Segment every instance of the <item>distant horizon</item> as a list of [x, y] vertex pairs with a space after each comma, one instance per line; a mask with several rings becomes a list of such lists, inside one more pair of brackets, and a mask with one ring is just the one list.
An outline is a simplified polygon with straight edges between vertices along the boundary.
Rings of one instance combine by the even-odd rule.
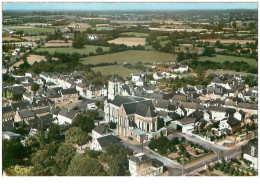
[[172, 11], [207, 10], [258, 10], [258, 2], [244, 3], [225, 2], [219, 3], [210, 3], [212, 2], [204, 3], [197, 2], [193, 3], [183, 2], [185, 3], [177, 2], [173, 3], [169, 2], [163, 2], [159, 3], [153, 2], [142, 2], [138, 3], [134, 2], [108, 2], [104, 3], [100, 2], [72, 3], [68, 2], [58, 3], [53, 2], [43, 3], [31, 3], [33, 2], [27, 3], [16, 3], [8, 2], [3, 4], [3, 11], [63, 11], [121, 11], [148, 11], [152, 10], [159, 11]]

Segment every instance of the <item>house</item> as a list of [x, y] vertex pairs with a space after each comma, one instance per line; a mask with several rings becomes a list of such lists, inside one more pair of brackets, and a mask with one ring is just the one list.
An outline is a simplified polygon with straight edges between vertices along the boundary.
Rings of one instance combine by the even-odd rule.
[[58, 123], [59, 125], [68, 124], [72, 124], [73, 119], [76, 117], [76, 114], [74, 110], [70, 109], [63, 108], [59, 111], [58, 116]]
[[209, 106], [206, 110], [210, 112], [211, 116], [210, 119], [217, 120], [222, 120], [223, 118], [227, 118], [226, 117], [227, 108], [218, 106]]
[[2, 133], [2, 138], [5, 139], [10, 140], [14, 139], [18, 139], [22, 136], [19, 134], [17, 134], [10, 131], [5, 131], [3, 132]]
[[73, 102], [78, 101], [78, 97], [79, 97], [77, 90], [74, 88], [70, 88], [66, 89], [62, 89], [61, 92], [63, 102]]
[[174, 67], [173, 66], [173, 71], [176, 73], [187, 73], [188, 71], [188, 65], [179, 65], [181, 66], [178, 65]]
[[112, 135], [107, 135], [100, 137], [96, 139], [95, 144], [92, 145], [92, 149], [96, 151], [104, 151], [108, 146], [113, 145], [121, 145], [121, 143], [117, 137]]
[[21, 111], [16, 111], [16, 113], [14, 118], [14, 122], [18, 123], [21, 122], [25, 122], [27, 121], [35, 118], [35, 115], [33, 111], [31, 110], [23, 110]]
[[98, 144], [97, 139], [107, 135], [111, 134], [112, 132], [109, 127], [108, 124], [102, 123], [104, 124], [100, 124], [93, 129], [92, 132], [92, 141], [91, 148], [92, 150], [97, 149], [98, 149], [97, 146], [99, 143]]
[[197, 119], [193, 117], [186, 117], [182, 119], [181, 119], [178, 121], [180, 125], [182, 128], [182, 133], [189, 134], [191, 134], [194, 129], [195, 125], [195, 123]]
[[132, 177], [133, 176], [158, 176], [162, 174], [163, 174], [163, 163], [160, 161], [156, 159], [152, 158], [148, 156], [143, 153], [139, 153], [129, 158], [129, 171]]
[[104, 86], [96, 86], [91, 84], [88, 88], [86, 92], [86, 97], [90, 99], [97, 98], [103, 98], [107, 96], [107, 88]]
[[251, 140], [250, 140], [248, 144], [244, 146], [242, 146], [242, 148], [243, 158], [251, 162], [250, 167], [254, 168], [254, 169], [258, 170], [258, 139], [253, 139]]

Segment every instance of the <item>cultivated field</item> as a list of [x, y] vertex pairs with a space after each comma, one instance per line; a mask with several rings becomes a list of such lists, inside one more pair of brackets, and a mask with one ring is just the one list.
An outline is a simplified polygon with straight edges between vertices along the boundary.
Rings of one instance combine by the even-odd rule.
[[70, 41], [66, 42], [63, 40], [53, 40], [46, 42], [44, 45], [44, 47], [70, 47], [72, 46], [72, 42], [74, 41], [68, 40]]
[[1, 40], [6, 41], [18, 41], [21, 40], [13, 37], [7, 36], [6, 36], [1, 38], [3, 39]]
[[96, 49], [99, 47], [100, 47], [105, 51], [109, 50], [109, 47], [97, 46], [92, 45], [88, 45], [86, 46], [85, 47], [85, 48], [78, 49], [76, 48], [70, 47], [62, 48], [64, 47], [50, 48], [39, 48], [36, 50], [37, 52], [42, 51], [47, 51], [51, 54], [54, 54], [56, 52], [63, 53], [67, 53], [71, 54], [76, 52], [80, 54], [89, 54], [91, 52], [96, 53]]
[[[48, 60], [44, 57], [46, 56], [35, 55], [31, 54], [33, 55], [29, 55], [27, 58], [28, 63], [32, 65], [33, 63], [37, 61], [38, 62], [43, 61], [41, 60], [45, 61]], [[19, 61], [15, 63], [10, 67], [16, 67], [23, 63], [23, 60], [19, 60]]]
[[141, 71], [137, 69], [129, 69], [125, 67], [122, 65], [112, 65], [108, 66], [96, 67], [92, 68], [93, 71], [98, 72], [98, 71], [102, 73], [104, 75], [108, 75], [117, 74], [123, 77], [127, 77], [130, 76], [131, 73], [138, 73]]
[[207, 57], [199, 59], [199, 61], [208, 61], [206, 60], [210, 61], [224, 63], [226, 61], [234, 62], [235, 61], [242, 61], [246, 62], [251, 65], [253, 66], [257, 66], [258, 64], [259, 63], [255, 60], [250, 58], [240, 57], [230, 56], [222, 55], [218, 55], [214, 57]]
[[215, 43], [217, 43], [215, 42], [219, 40], [220, 42], [221, 43], [226, 44], [237, 43], [242, 44], [246, 44], [247, 42], [250, 43], [255, 43], [255, 40], [241, 40], [227, 39], [204, 39], [199, 41], [206, 42]]
[[121, 35], [135, 37], [146, 37], [150, 35], [147, 33], [132, 32], [123, 32], [125, 33], [121, 33]]
[[123, 64], [124, 62], [131, 63], [144, 62], [142, 63], [148, 62], [150, 63], [164, 61], [171, 61], [176, 60], [177, 56], [178, 55], [154, 51], [144, 51], [130, 50], [128, 51], [127, 51], [116, 53], [88, 57], [86, 58], [82, 58], [82, 63], [85, 64], [91, 64], [108, 63], [112, 63], [116, 62], [119, 64]]
[[121, 37], [117, 38], [113, 40], [108, 41], [109, 43], [120, 44], [124, 44], [128, 46], [131, 46], [136, 45], [134, 46], [141, 45], [145, 45], [145, 38], [141, 38], [125, 37]]

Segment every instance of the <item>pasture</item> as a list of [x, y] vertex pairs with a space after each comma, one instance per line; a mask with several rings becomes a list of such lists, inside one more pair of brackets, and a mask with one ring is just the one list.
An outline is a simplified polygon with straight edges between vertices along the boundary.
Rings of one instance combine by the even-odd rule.
[[94, 56], [84, 58], [83, 57], [81, 62], [84, 64], [91, 64], [108, 63], [112, 63], [116, 62], [119, 64], [123, 64], [124, 62], [131, 63], [135, 63], [139, 62], [146, 63], [146, 62], [150, 63], [164, 61], [172, 61], [176, 60], [177, 56], [178, 55], [161, 52], [155, 51], [132, 50], [131, 50], [127, 51], [109, 54]]
[[199, 61], [207, 61], [207, 60], [209, 61], [223, 63], [226, 61], [234, 62], [235, 61], [243, 61], [248, 63], [249, 65], [256, 66], [258, 65], [258, 62], [255, 60], [251, 58], [240, 57], [232, 56], [220, 55], [218, 55], [214, 57], [207, 57], [199, 59]]
[[76, 52], [80, 54], [89, 54], [91, 52], [96, 53], [96, 49], [99, 47], [100, 47], [105, 51], [109, 50], [109, 47], [98, 46], [90, 45], [86, 45], [88, 46], [84, 46], [86, 47], [84, 48], [79, 49], [71, 47], [67, 47], [63, 48], [65, 47], [48, 48], [39, 48], [36, 50], [37, 52], [42, 51], [47, 51], [51, 54], [54, 54], [56, 52], [63, 53], [67, 53], [71, 54]]
[[120, 44], [124, 44], [128, 46], [134, 46], [141, 45], [145, 45], [145, 38], [141, 38], [129, 37], [121, 37], [117, 38], [113, 40], [108, 41], [109, 43]]
[[125, 78], [125, 77], [129, 77], [131, 74], [132, 73], [138, 73], [141, 71], [138, 69], [129, 69], [127, 68], [122, 65], [108, 65], [110, 66], [94, 67], [92, 69], [93, 71], [98, 72], [98, 71], [102, 73], [104, 75], [108, 75], [117, 74]]

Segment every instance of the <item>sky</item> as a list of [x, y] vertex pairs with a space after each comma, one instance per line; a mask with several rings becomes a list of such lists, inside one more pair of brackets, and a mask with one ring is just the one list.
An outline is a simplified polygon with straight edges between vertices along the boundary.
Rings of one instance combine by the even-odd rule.
[[154, 3], [114, 3], [90, 3], [92, 2], [86, 3], [38, 3], [40, 2], [34, 3], [13, 3], [9, 2], [7, 3], [3, 3], [3, 10], [102, 10], [159, 10], [195, 10], [201, 9], [205, 10], [226, 9], [257, 9], [257, 3], [218, 3]]

